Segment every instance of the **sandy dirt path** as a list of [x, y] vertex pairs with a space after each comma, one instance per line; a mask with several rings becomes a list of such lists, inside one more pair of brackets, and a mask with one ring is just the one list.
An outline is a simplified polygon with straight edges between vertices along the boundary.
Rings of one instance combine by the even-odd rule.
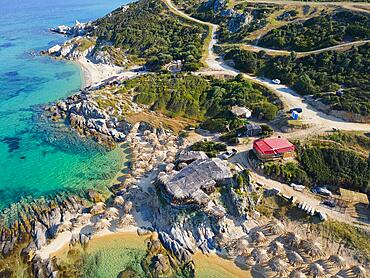
[[[267, 87], [275, 93], [282, 101], [287, 108], [301, 107], [303, 110], [303, 120], [308, 122], [314, 126], [315, 130], [319, 129], [322, 131], [331, 130], [334, 128], [342, 130], [370, 131], [370, 124], [364, 124], [360, 123], [348, 122], [338, 118], [319, 111], [307, 103], [300, 95], [290, 88], [281, 84], [273, 84], [270, 79], [261, 78], [247, 74], [243, 74], [244, 77], [255, 82], [257, 82]], [[222, 74], [234, 76], [242, 72], [226, 64], [224, 60], [219, 55], [214, 52], [214, 47], [217, 43], [217, 25], [212, 24], [212, 38], [208, 46], [209, 52], [206, 59], [206, 63], [209, 69], [199, 72], [199, 74], [212, 75]], [[195, 22], [208, 25], [210, 24], [191, 17], [183, 12], [177, 9], [170, 0], [163, 0], [166, 5], [175, 13]], [[312, 130], [307, 128], [306, 133], [310, 134]]]

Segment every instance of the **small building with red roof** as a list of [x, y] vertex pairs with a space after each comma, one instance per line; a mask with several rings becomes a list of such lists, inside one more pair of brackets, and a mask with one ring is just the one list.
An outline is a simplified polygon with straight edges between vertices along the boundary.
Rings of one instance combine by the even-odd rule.
[[295, 149], [294, 145], [285, 138], [277, 137], [279, 138], [274, 138], [260, 139], [253, 142], [253, 149], [258, 158], [264, 161], [268, 160], [291, 158], [295, 156]]

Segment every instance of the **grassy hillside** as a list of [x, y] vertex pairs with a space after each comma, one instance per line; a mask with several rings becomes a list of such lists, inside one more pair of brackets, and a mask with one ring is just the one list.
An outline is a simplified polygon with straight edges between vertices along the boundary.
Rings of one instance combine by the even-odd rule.
[[[293, 53], [289, 56], [279, 56], [273, 57], [266, 55], [263, 51], [256, 53], [236, 48], [230, 48], [225, 51], [225, 59], [230, 59], [234, 61], [237, 68], [244, 72], [265, 76], [272, 78], [279, 78], [285, 84], [289, 85], [299, 93], [303, 95], [312, 95], [317, 99], [333, 108], [331, 109], [346, 111], [366, 116], [370, 115], [370, 85], [368, 81], [370, 77], [369, 69], [370, 65], [370, 43], [341, 52], [328, 51], [299, 58]], [[343, 89], [344, 94], [341, 98], [333, 93], [339, 88]]]
[[[363, 155], [362, 151], [358, 152], [353, 150], [354, 146], [358, 149], [367, 151], [367, 156], [370, 150], [368, 145], [369, 137], [366, 135], [343, 133], [335, 133], [335, 134], [306, 141], [296, 144], [297, 148], [297, 157], [298, 163], [291, 162], [286, 164], [282, 164], [274, 162], [269, 162], [265, 164], [264, 170], [266, 174], [289, 183], [294, 182], [309, 185], [327, 185], [335, 187], [341, 187], [370, 194], [370, 162], [369, 157]], [[330, 139], [336, 139], [337, 141]]]
[[[142, 104], [149, 105], [151, 109], [159, 111], [169, 116], [176, 117], [180, 116], [203, 121], [208, 121], [210, 128], [214, 128], [220, 131], [224, 131], [226, 125], [230, 124], [236, 119], [229, 113], [229, 109], [234, 105], [245, 106], [252, 110], [254, 116], [270, 120], [274, 118], [279, 108], [278, 99], [267, 89], [259, 85], [243, 79], [239, 76], [234, 79], [226, 80], [215, 79], [211, 77], [196, 76], [191, 74], [158, 74], [154, 75], [148, 75], [126, 81], [123, 90], [133, 92], [135, 101]], [[234, 127], [238, 127], [237, 122]]]
[[316, 17], [314, 17], [302, 22], [294, 22], [272, 30], [266, 34], [259, 40], [258, 45], [275, 49], [281, 49], [299, 51], [309, 51], [332, 46], [345, 42], [366, 39], [370, 39], [370, 18], [366, 15], [349, 11], [341, 11], [336, 13], [326, 14]]
[[147, 61], [147, 65], [154, 69], [158, 69], [163, 65], [173, 60], [181, 59], [185, 61], [185, 69], [192, 70], [199, 68], [204, 39], [207, 37], [208, 31], [206, 27], [189, 22], [171, 13], [164, 5], [161, 1], [153, 0], [140, 0], [137, 2], [130, 4], [127, 10], [123, 8], [119, 8], [106, 16], [93, 23], [97, 27], [89, 34], [98, 37], [98, 42], [103, 44], [112, 43], [116, 48], [121, 48], [123, 53], [145, 59]]

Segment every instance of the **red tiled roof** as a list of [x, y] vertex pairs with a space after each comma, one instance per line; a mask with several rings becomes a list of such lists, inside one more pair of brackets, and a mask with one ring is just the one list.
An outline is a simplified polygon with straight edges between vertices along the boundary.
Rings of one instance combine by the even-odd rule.
[[267, 155], [270, 154], [272, 155], [277, 154], [282, 154], [288, 152], [294, 151], [295, 149], [294, 145], [284, 138], [271, 138], [267, 139], [263, 139], [254, 141], [253, 146], [254, 149], [260, 153]]

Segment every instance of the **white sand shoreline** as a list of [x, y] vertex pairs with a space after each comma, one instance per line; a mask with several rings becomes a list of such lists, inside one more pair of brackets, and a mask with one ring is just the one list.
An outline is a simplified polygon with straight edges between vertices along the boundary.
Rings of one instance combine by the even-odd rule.
[[133, 67], [129, 69], [125, 69], [121, 67], [99, 63], [95, 63], [88, 59], [84, 57], [73, 61], [80, 67], [82, 74], [82, 82], [81, 86], [84, 88], [89, 86], [98, 85], [104, 81], [115, 76], [119, 79], [128, 79], [140, 74], [145, 74], [146, 72], [142, 71], [139, 73], [133, 70], [139, 67]]
[[94, 63], [86, 58], [81, 58], [77, 60], [74, 61], [78, 64], [81, 69], [82, 73], [82, 88], [87, 87], [97, 83], [99, 83], [113, 76], [120, 74], [123, 70], [122, 68], [115, 66], [108, 65], [104, 64], [98, 64]]
[[[68, 231], [61, 233], [47, 245], [36, 251], [36, 254], [40, 256], [41, 259], [45, 260], [50, 258], [56, 253], [64, 248], [70, 244], [73, 234], [80, 233], [81, 229], [89, 225], [87, 225], [77, 229], [72, 230], [74, 231]], [[121, 229], [118, 229], [114, 231], [108, 230], [110, 229], [105, 229], [96, 233], [95, 234], [92, 228], [92, 232], [93, 234], [92, 239], [98, 238], [104, 236], [118, 234], [137, 232], [138, 226], [128, 226]]]

